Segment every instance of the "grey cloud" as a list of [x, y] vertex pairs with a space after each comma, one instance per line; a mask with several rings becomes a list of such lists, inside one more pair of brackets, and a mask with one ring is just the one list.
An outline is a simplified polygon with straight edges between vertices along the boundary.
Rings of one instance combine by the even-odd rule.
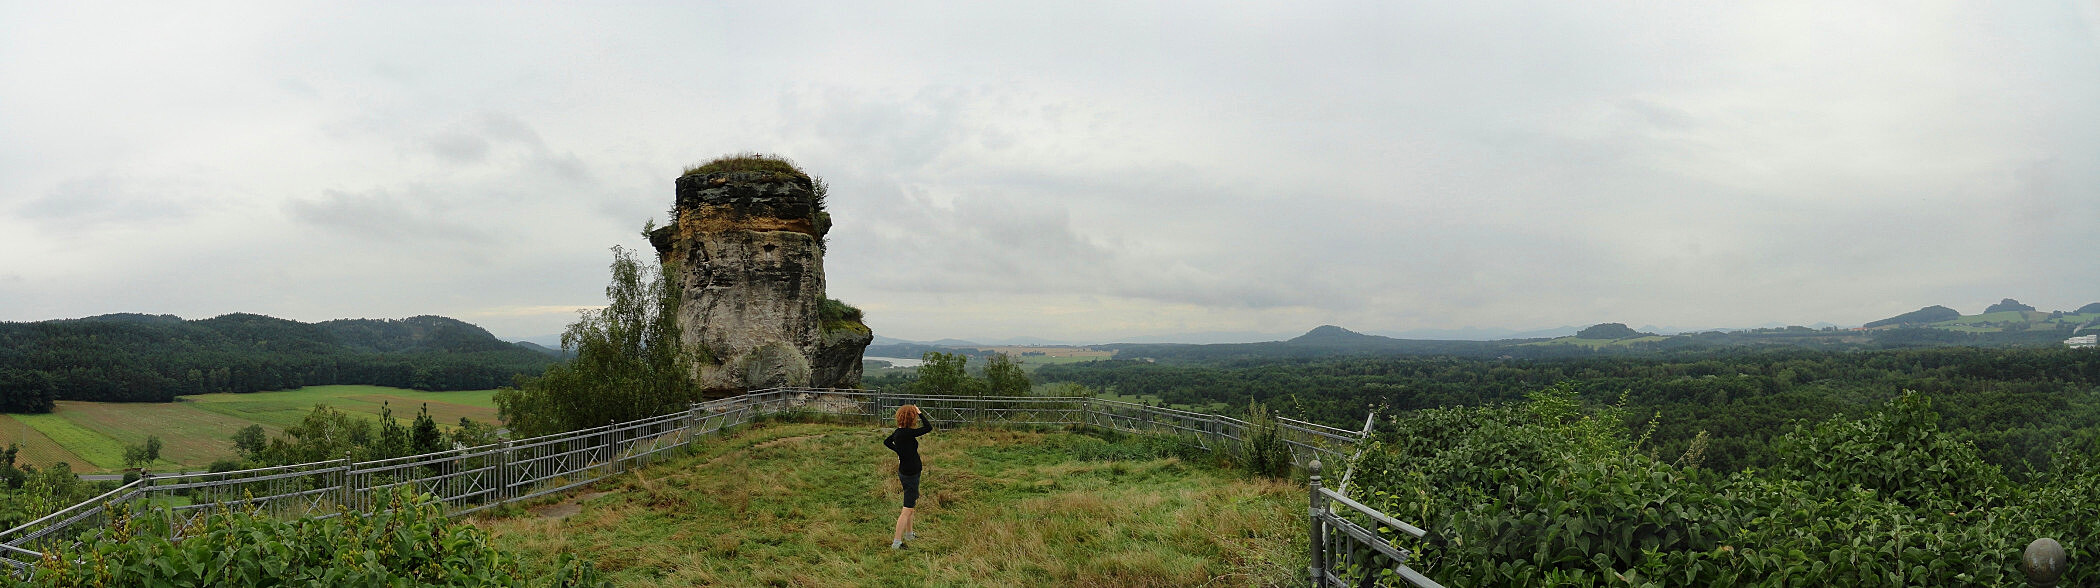
[[432, 137], [428, 140], [431, 151], [441, 159], [453, 163], [464, 164], [481, 162], [486, 158], [490, 149], [490, 142], [479, 136], [458, 132], [447, 132]]
[[488, 242], [492, 236], [485, 230], [468, 222], [472, 215], [444, 203], [442, 196], [421, 190], [413, 190], [402, 196], [384, 189], [356, 193], [328, 190], [319, 198], [292, 200], [286, 206], [288, 214], [298, 221], [343, 232], [372, 241], [453, 241]]
[[143, 180], [108, 174], [63, 180], [44, 196], [26, 201], [15, 208], [16, 212], [26, 218], [78, 227], [97, 227], [102, 225], [171, 220], [190, 216], [202, 202], [194, 184], [177, 179]]

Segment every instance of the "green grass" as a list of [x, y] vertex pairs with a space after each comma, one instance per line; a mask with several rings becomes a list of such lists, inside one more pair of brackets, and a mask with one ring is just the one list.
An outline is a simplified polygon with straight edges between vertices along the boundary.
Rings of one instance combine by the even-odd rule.
[[95, 469], [116, 469], [124, 466], [124, 445], [116, 440], [79, 425], [55, 412], [44, 414], [17, 414], [11, 416], [17, 421], [28, 425], [77, 456], [88, 461], [94, 468], [76, 467], [77, 471], [89, 471]]
[[927, 466], [915, 526], [920, 538], [902, 552], [888, 548], [899, 505], [894, 456], [879, 444], [888, 429], [875, 426], [776, 423], [701, 442], [695, 453], [599, 483], [593, 490], [565, 500], [581, 510], [562, 518], [536, 516], [537, 510], [511, 509], [506, 516], [476, 520], [503, 546], [544, 569], [562, 552], [580, 554], [623, 586], [1259, 586], [1294, 584], [1304, 564], [1304, 489], [1295, 483], [1250, 479], [1231, 471], [1124, 452], [1129, 461], [1088, 460], [1121, 445], [1077, 433], [971, 429], [943, 430], [921, 439]]
[[686, 167], [681, 175], [685, 176], [738, 171], [755, 171], [770, 172], [783, 175], [806, 176], [792, 161], [780, 156], [753, 152], [746, 152], [721, 157], [705, 162]]
[[456, 423], [459, 415], [486, 422], [495, 422], [494, 390], [473, 391], [427, 392], [375, 386], [337, 385], [308, 387], [294, 390], [240, 394], [211, 394], [183, 397], [182, 401], [201, 409], [278, 427], [296, 424], [318, 404], [325, 404], [356, 415], [375, 417], [381, 412], [382, 402], [391, 407], [396, 418], [413, 418], [422, 402], [430, 402], [434, 418], [442, 424]]

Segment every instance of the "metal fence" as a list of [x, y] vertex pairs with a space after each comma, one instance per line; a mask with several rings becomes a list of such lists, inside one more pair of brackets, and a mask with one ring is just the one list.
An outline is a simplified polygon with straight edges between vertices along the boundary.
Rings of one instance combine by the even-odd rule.
[[[1127, 432], [1183, 436], [1208, 449], [1226, 448], [1245, 438], [1250, 424], [1230, 417], [1084, 397], [976, 397], [901, 395], [849, 389], [777, 388], [694, 404], [684, 411], [589, 429], [406, 457], [358, 462], [351, 458], [229, 472], [147, 476], [97, 497], [0, 533], [0, 563], [18, 570], [32, 566], [46, 549], [76, 541], [83, 533], [108, 525], [112, 509], [123, 505], [165, 507], [171, 533], [181, 536], [219, 509], [248, 509], [283, 517], [328, 517], [344, 512], [377, 512], [389, 509], [386, 490], [407, 485], [438, 498], [454, 516], [580, 487], [653, 460], [670, 450], [689, 446], [703, 435], [731, 430], [764, 415], [827, 415], [884, 422], [900, 405], [915, 404], [940, 425], [1043, 426], [1082, 425]], [[1279, 438], [1289, 445], [1295, 465], [1308, 465], [1320, 458], [1347, 460], [1364, 433], [1278, 417]]]
[[1309, 579], [1315, 588], [1340, 587], [1400, 586], [1399, 582], [1422, 588], [1443, 588], [1439, 584], [1406, 565], [1413, 553], [1394, 545], [1379, 532], [1403, 533], [1417, 539], [1427, 536], [1425, 531], [1357, 502], [1334, 490], [1322, 487], [1319, 461], [1308, 464], [1310, 495], [1310, 556]]

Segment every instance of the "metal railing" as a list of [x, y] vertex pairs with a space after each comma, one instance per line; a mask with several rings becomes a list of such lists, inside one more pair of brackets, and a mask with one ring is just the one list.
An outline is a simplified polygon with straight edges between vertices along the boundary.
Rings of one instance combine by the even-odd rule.
[[[1341, 587], [1397, 586], [1396, 581], [1422, 588], [1443, 588], [1440, 584], [1405, 565], [1413, 555], [1409, 550], [1394, 545], [1378, 532], [1388, 530], [1421, 539], [1427, 535], [1426, 531], [1391, 517], [1331, 489], [1323, 488], [1319, 461], [1308, 463], [1310, 494], [1310, 555], [1309, 580], [1314, 588]], [[1336, 504], [1347, 508], [1337, 512]]]
[[[1249, 423], [1229, 417], [1085, 397], [974, 397], [891, 394], [851, 389], [776, 388], [693, 404], [686, 410], [602, 427], [405, 457], [358, 462], [350, 458], [228, 472], [146, 476], [102, 495], [0, 533], [0, 564], [21, 571], [33, 566], [50, 547], [75, 543], [84, 532], [109, 525], [111, 509], [125, 505], [166, 507], [170, 532], [178, 537], [201, 526], [210, 513], [223, 509], [246, 509], [283, 517], [330, 517], [345, 512], [379, 512], [391, 508], [386, 490], [407, 485], [438, 498], [454, 516], [576, 488], [656, 459], [669, 450], [685, 447], [707, 434], [730, 430], [767, 414], [808, 414], [887, 420], [900, 405], [917, 404], [937, 423], [1004, 426], [1090, 426], [1126, 432], [1183, 435], [1207, 449], [1218, 449], [1245, 439]], [[1277, 418], [1279, 438], [1289, 445], [1295, 465], [1315, 464], [1320, 457], [1346, 460], [1364, 434], [1291, 419]]]

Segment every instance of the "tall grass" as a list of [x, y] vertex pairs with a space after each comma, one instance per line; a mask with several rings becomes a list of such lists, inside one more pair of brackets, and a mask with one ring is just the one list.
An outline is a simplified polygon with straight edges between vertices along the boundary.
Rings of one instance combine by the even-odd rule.
[[1294, 583], [1304, 565], [1303, 488], [1159, 455], [1183, 451], [1177, 444], [1121, 436], [1097, 437], [1062, 431], [942, 430], [921, 439], [926, 465], [916, 528], [920, 538], [901, 552], [888, 545], [901, 494], [895, 475], [896, 458], [879, 443], [889, 429], [870, 425], [766, 423], [731, 437], [704, 441], [694, 454], [601, 483], [575, 514], [558, 520], [519, 510], [480, 522], [500, 544], [550, 566], [564, 550], [579, 553], [623, 586], [737, 585], [742, 586], [1268, 586]]

